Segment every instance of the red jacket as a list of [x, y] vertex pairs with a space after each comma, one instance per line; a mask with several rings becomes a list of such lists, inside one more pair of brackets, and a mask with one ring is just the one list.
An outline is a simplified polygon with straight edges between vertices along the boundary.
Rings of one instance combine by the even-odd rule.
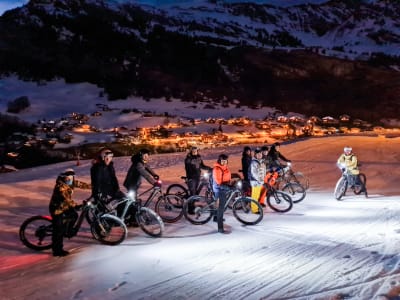
[[213, 179], [214, 183], [218, 185], [225, 184], [229, 184], [231, 180], [231, 173], [227, 165], [224, 165], [224, 166], [218, 163], [216, 163], [214, 164], [213, 173]]

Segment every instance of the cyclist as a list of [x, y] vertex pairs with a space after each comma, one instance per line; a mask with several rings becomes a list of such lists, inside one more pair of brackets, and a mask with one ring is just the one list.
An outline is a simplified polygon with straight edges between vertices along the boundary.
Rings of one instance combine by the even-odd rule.
[[282, 167], [280, 160], [282, 160], [286, 162], [291, 162], [291, 161], [281, 154], [279, 150], [280, 148], [280, 144], [278, 141], [271, 146], [267, 155], [268, 163], [267, 169], [276, 169]]
[[[201, 169], [206, 170], [211, 172], [212, 168], [205, 165], [199, 153], [198, 147], [192, 146], [191, 150], [187, 155], [185, 159], [185, 168], [189, 193], [190, 196], [196, 195], [198, 186], [199, 186], [201, 175]], [[194, 211], [194, 207], [188, 207], [188, 213], [193, 215]]]
[[218, 225], [218, 232], [224, 233], [223, 221], [224, 221], [223, 217], [226, 199], [226, 194], [229, 189], [229, 187], [231, 180], [231, 173], [228, 167], [228, 156], [225, 154], [220, 154], [217, 161], [214, 166], [213, 171], [213, 190], [215, 197], [219, 202], [216, 219], [214, 215], [214, 221], [217, 221]]
[[251, 149], [249, 146], [245, 146], [242, 153], [241, 163], [242, 165], [242, 170], [244, 181], [248, 183], [249, 181], [248, 171], [251, 163], [252, 157]]
[[348, 170], [350, 176], [348, 177], [350, 186], [353, 190], [355, 184], [363, 186], [363, 188], [361, 192], [366, 192], [365, 188], [361, 182], [359, 179], [359, 176], [358, 161], [357, 157], [350, 146], [345, 146], [343, 150], [344, 151], [340, 156], [337, 161], [338, 165], [341, 169], [343, 173], [347, 168], [347, 172]]
[[158, 186], [159, 184], [158, 180], [159, 176], [152, 170], [148, 164], [150, 153], [149, 149], [141, 149], [139, 152], [131, 157], [131, 161], [132, 163], [129, 169], [123, 184], [127, 189], [129, 191], [134, 191], [136, 196], [139, 188], [142, 182], [142, 178], [146, 179], [150, 184], [154, 186]]
[[[259, 147], [254, 150], [254, 156], [251, 162], [248, 174], [250, 180], [251, 188], [251, 198], [255, 199], [255, 200], [259, 201], [262, 206], [265, 206], [265, 199], [260, 198], [261, 194], [261, 190], [264, 182], [264, 178], [266, 174], [266, 167], [262, 157], [263, 156], [262, 151]], [[251, 208], [253, 213], [260, 213], [255, 205], [252, 204]]]
[[112, 151], [108, 148], [103, 148], [99, 153], [99, 154], [93, 162], [92, 166], [90, 170], [91, 178], [92, 190], [92, 194], [95, 200], [100, 200], [104, 197], [117, 198], [122, 197], [117, 177], [115, 172], [114, 165], [112, 160], [114, 155]]
[[65, 256], [69, 254], [69, 252], [63, 249], [63, 236], [72, 236], [72, 227], [78, 217], [76, 210], [82, 206], [76, 203], [72, 198], [73, 191], [74, 187], [85, 189], [89, 189], [92, 187], [88, 184], [74, 179], [75, 173], [73, 169], [70, 168], [58, 175], [49, 205], [49, 211], [52, 217], [53, 232], [52, 237], [52, 250], [53, 256]]

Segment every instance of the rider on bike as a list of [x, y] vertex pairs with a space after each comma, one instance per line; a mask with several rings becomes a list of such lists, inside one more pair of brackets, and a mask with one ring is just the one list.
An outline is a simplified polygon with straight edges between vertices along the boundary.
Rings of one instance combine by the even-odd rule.
[[279, 150], [280, 148], [280, 144], [278, 141], [271, 146], [267, 155], [267, 169], [275, 169], [283, 167], [280, 161], [281, 160], [282, 160], [286, 162], [291, 162], [291, 161], [281, 154]]
[[[187, 180], [187, 183], [189, 191], [189, 195], [192, 196], [197, 194], [197, 189], [199, 185], [201, 176], [201, 169], [208, 170], [206, 171], [210, 171], [213, 169], [210, 167], [205, 165], [198, 150], [198, 147], [192, 145], [191, 151], [187, 155], [185, 159], [185, 168]], [[194, 214], [194, 208], [189, 206], [188, 210], [189, 214]]]
[[[350, 146], [345, 146], [344, 149], [344, 153], [341, 154], [337, 161], [339, 168], [341, 168], [342, 172], [343, 172], [347, 169], [348, 172], [350, 176], [349, 177], [349, 183], [351, 188], [354, 189], [354, 185], [362, 185], [361, 181], [360, 183], [359, 176], [358, 161], [357, 157]], [[362, 191], [363, 193], [364, 191], [365, 187]]]
[[113, 198], [119, 198], [123, 196], [120, 190], [118, 180], [115, 171], [112, 159], [114, 155], [112, 151], [107, 148], [103, 148], [100, 152], [96, 159], [93, 162], [92, 166], [90, 170], [91, 176], [92, 191], [92, 195], [96, 201], [98, 201], [108, 197]]
[[[266, 167], [264, 162], [262, 158], [262, 151], [259, 147], [254, 150], [254, 156], [251, 162], [251, 164], [248, 172], [251, 186], [251, 197], [256, 200], [260, 202], [261, 206], [265, 206], [265, 198], [260, 198], [261, 194], [261, 190], [264, 182], [264, 178], [266, 174]], [[258, 208], [253, 204], [251, 208], [253, 213], [259, 213]]]
[[52, 241], [52, 248], [53, 256], [65, 256], [69, 254], [69, 252], [63, 249], [63, 235], [70, 236], [74, 235], [71, 231], [74, 224], [78, 216], [77, 212], [75, 210], [80, 208], [81, 206], [76, 203], [72, 198], [73, 191], [74, 187], [85, 189], [91, 189], [90, 185], [74, 179], [75, 172], [72, 168], [67, 169], [57, 177], [56, 183], [53, 192], [49, 205], [49, 211], [52, 217], [53, 230]]
[[143, 177], [147, 181], [153, 186], [157, 186], [159, 185], [158, 181], [159, 177], [150, 167], [148, 163], [150, 152], [148, 149], [141, 149], [139, 152], [131, 157], [131, 161], [132, 163], [129, 169], [126, 177], [123, 184], [127, 189], [129, 191], [133, 191], [137, 196], [137, 191], [141, 185]]

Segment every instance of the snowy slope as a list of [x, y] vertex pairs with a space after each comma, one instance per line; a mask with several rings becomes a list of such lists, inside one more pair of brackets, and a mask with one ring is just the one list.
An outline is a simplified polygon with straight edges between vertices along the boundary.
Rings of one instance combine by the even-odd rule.
[[[74, 167], [80, 180], [89, 181], [90, 161], [85, 161], [78, 167], [72, 162], [46, 166], [0, 175], [0, 233], [1, 237], [0, 282], [0, 299], [237, 299], [388, 299], [380, 295], [399, 296], [400, 286], [399, 266], [400, 226], [398, 216], [400, 212], [399, 164], [398, 155], [400, 138], [364, 137], [329, 137], [298, 142], [282, 146], [282, 152], [293, 161], [295, 169], [303, 171], [310, 178], [311, 186], [306, 199], [286, 214], [277, 214], [266, 208], [263, 221], [257, 226], [241, 226], [228, 211], [225, 226], [232, 233], [223, 235], [217, 233], [214, 222], [199, 227], [182, 220], [174, 224], [167, 224], [164, 236], [159, 239], [150, 238], [137, 228], [129, 228], [129, 238], [119, 246], [103, 246], [91, 239], [87, 227], [75, 238], [65, 242], [65, 248], [73, 251], [69, 257], [53, 258], [49, 251], [38, 253], [24, 247], [18, 240], [18, 226], [30, 215], [47, 213], [47, 206], [56, 175], [66, 167]], [[340, 203], [332, 198], [332, 190], [340, 173], [334, 165], [343, 145], [352, 145], [363, 163], [362, 169], [367, 175], [370, 198], [348, 194]], [[165, 186], [178, 181], [183, 172], [183, 153], [151, 156], [151, 164], [160, 175]], [[206, 164], [212, 164], [220, 152], [230, 153], [229, 165], [234, 172], [240, 168], [240, 147], [202, 151]], [[114, 158], [118, 179], [123, 180], [129, 165], [129, 157]], [[88, 196], [88, 192], [76, 190], [75, 199], [83, 199]]]

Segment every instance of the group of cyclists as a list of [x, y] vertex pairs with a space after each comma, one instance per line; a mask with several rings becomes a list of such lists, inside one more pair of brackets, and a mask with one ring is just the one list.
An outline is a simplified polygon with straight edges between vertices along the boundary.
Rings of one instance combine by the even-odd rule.
[[[91, 184], [84, 183], [75, 179], [75, 174], [73, 169], [67, 169], [58, 176], [49, 205], [49, 210], [52, 217], [53, 226], [52, 245], [53, 256], [65, 256], [70, 253], [63, 249], [63, 237], [68, 236], [67, 232], [70, 224], [74, 224], [77, 217], [76, 209], [81, 207], [72, 198], [73, 190], [75, 187], [80, 188], [91, 189], [94, 201], [102, 201], [107, 198], [112, 199], [118, 199], [124, 197], [124, 193], [120, 189], [112, 159], [114, 155], [110, 149], [104, 148], [99, 153], [96, 158], [92, 161], [92, 166], [90, 170], [91, 180]], [[150, 151], [147, 149], [143, 149], [131, 157], [132, 166], [129, 169], [123, 184], [130, 191], [137, 192], [141, 184], [143, 178], [154, 185], [158, 184], [158, 175], [149, 167], [148, 162]]]
[[[81, 206], [71, 199], [74, 187], [91, 189], [94, 201], [101, 201], [106, 197], [113, 199], [123, 197], [116, 175], [112, 159], [114, 155], [110, 148], [103, 148], [93, 162], [90, 170], [91, 184], [86, 184], [75, 179], [73, 169], [67, 169], [58, 176], [50, 202], [49, 209], [52, 216], [54, 229], [52, 250], [54, 256], [67, 256], [69, 252], [63, 249], [63, 237], [69, 227], [61, 224], [68, 224], [64, 219], [73, 220], [76, 216], [76, 209]], [[283, 167], [282, 161], [288, 163], [292, 162], [280, 152], [280, 143], [275, 143], [270, 146], [257, 147], [253, 149], [247, 146], [243, 149], [241, 161], [244, 188], [250, 197], [258, 201], [261, 207], [265, 207], [265, 201], [267, 190], [265, 184], [271, 173], [276, 171]], [[232, 174], [228, 166], [228, 155], [221, 153], [212, 167], [205, 165], [197, 147], [192, 146], [185, 159], [185, 167], [189, 196], [195, 195], [201, 179], [202, 169], [212, 173], [212, 178], [211, 182], [214, 199], [218, 201], [218, 208], [213, 218], [218, 227], [218, 232], [224, 233], [223, 218], [227, 193], [232, 187]], [[142, 149], [131, 157], [131, 165], [124, 180], [123, 185], [128, 191], [133, 191], [136, 195], [143, 179], [155, 186], [159, 184], [159, 177], [148, 164], [150, 153], [149, 149]], [[337, 161], [341, 168], [345, 168], [354, 176], [354, 180], [349, 184], [356, 184], [358, 171], [357, 158], [350, 147], [346, 146], [343, 153]], [[251, 209], [252, 213], [259, 214], [259, 206], [252, 204]], [[194, 207], [188, 207], [188, 214], [194, 214]]]

